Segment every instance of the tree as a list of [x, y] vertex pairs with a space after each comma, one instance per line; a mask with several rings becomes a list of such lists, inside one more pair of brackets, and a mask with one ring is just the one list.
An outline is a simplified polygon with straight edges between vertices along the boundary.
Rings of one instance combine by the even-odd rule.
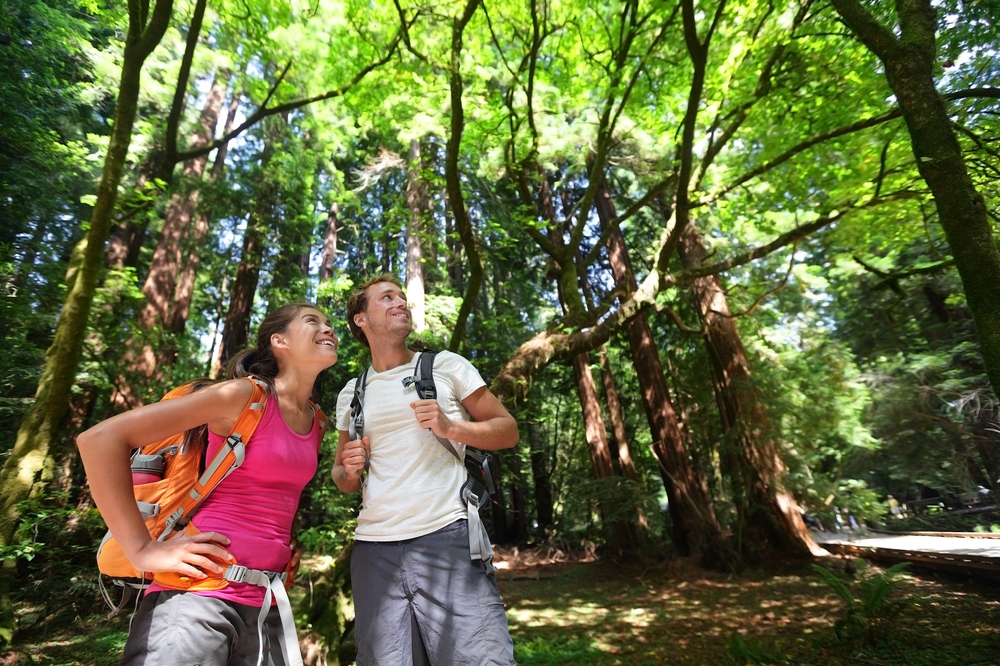
[[[769, 430], [768, 419], [751, 375], [749, 364], [733, 314], [730, 310], [722, 287], [716, 275], [692, 280], [691, 289], [700, 319], [712, 371], [712, 383], [724, 431], [723, 460], [731, 484], [738, 515], [739, 548], [744, 550], [760, 534], [787, 552], [805, 555], [821, 553], [802, 521], [795, 498], [784, 488], [781, 478], [785, 467]], [[707, 253], [697, 228], [690, 224], [681, 237], [679, 252], [684, 267], [698, 270], [706, 259]]]
[[[103, 253], [136, 114], [141, 68], [166, 31], [172, 12], [173, 0], [156, 0], [151, 12], [149, 3], [143, 0], [129, 0], [129, 19], [114, 124], [88, 232], [74, 249], [67, 276], [68, 291], [56, 329], [54, 340], [46, 355], [45, 368], [37, 389], [34, 403], [19, 430], [15, 446], [0, 472], [0, 495], [3, 499], [3, 512], [0, 516], [0, 547], [9, 547], [18, 518], [18, 505], [50, 474], [53, 449], [60, 445], [66, 407], [83, 344], [81, 333], [85, 329], [99, 273], [103, 264]], [[14, 573], [14, 559], [6, 558], [0, 571], [0, 641], [9, 642], [13, 634], [13, 616], [10, 601], [10, 591]]]
[[[886, 79], [896, 98], [909, 133], [917, 168], [933, 194], [939, 222], [944, 230], [976, 324], [986, 371], [995, 390], [1000, 386], [1000, 257], [988, 217], [985, 202], [970, 176], [945, 102], [934, 81], [938, 55], [936, 40], [939, 17], [930, 0], [897, 0], [894, 5], [898, 23], [898, 37], [857, 0], [830, 0], [846, 25], [883, 63]], [[980, 93], [1000, 99], [1000, 93], [993, 89]], [[949, 5], [941, 8], [943, 16], [955, 10]]]

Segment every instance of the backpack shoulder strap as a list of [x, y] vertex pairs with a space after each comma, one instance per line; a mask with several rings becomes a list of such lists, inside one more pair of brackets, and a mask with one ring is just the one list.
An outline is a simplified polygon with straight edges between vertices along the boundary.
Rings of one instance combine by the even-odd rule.
[[349, 436], [352, 441], [363, 437], [364, 425], [364, 415], [363, 408], [367, 376], [370, 367], [364, 371], [360, 377], [356, 378], [353, 397], [351, 403], [351, 419], [349, 425]]
[[190, 490], [184, 497], [181, 504], [167, 520], [164, 531], [158, 540], [165, 540], [173, 532], [183, 529], [206, 498], [224, 478], [243, 463], [247, 444], [261, 421], [268, 396], [267, 385], [261, 380], [252, 376], [244, 378], [252, 383], [252, 395], [236, 421], [231, 432], [220, 449]]
[[[433, 365], [437, 352], [426, 350], [419, 352], [416, 364], [414, 381], [418, 395], [422, 399], [437, 399], [437, 391], [433, 376]], [[435, 435], [435, 439], [464, 465], [464, 457], [460, 455], [457, 449], [450, 440]]]
[[419, 398], [437, 400], [437, 391], [433, 376], [433, 367], [437, 352], [430, 350], [422, 350], [418, 355], [415, 368], [414, 381]]
[[322, 445], [322, 441], [327, 431], [328, 425], [328, 420], [324, 412], [318, 404], [310, 400], [310, 404], [314, 411], [316, 417], [319, 437], [318, 438], [317, 448]]

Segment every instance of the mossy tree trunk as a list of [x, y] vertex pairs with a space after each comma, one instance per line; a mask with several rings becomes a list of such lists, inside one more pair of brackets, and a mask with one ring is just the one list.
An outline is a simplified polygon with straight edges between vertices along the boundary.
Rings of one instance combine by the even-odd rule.
[[928, 0], [896, 0], [894, 4], [899, 23], [897, 31], [884, 25], [858, 0], [832, 0], [832, 4], [847, 26], [883, 63], [887, 81], [895, 96], [908, 130], [918, 170], [930, 189], [978, 331], [980, 349], [988, 377], [995, 392], [1000, 392], [1000, 256], [991, 229], [984, 200], [969, 175], [945, 101], [935, 86], [934, 69], [938, 54], [936, 45], [937, 11]]
[[[104, 247], [108, 235], [136, 115], [142, 65], [164, 35], [172, 14], [173, 0], [157, 0], [151, 13], [148, 0], [129, 0], [129, 21], [113, 127], [88, 232], [74, 249], [67, 274], [67, 295], [57, 324], [53, 342], [46, 354], [45, 366], [36, 391], [34, 402], [18, 432], [15, 445], [0, 473], [0, 496], [2, 503], [0, 518], [0, 547], [10, 547], [19, 519], [19, 504], [44, 488], [51, 475], [54, 456], [62, 441], [71, 391], [82, 350], [89, 316], [100, 272], [104, 264]], [[15, 569], [15, 559], [6, 557], [0, 570], [0, 644], [9, 644], [13, 638], [14, 620], [10, 595]]]

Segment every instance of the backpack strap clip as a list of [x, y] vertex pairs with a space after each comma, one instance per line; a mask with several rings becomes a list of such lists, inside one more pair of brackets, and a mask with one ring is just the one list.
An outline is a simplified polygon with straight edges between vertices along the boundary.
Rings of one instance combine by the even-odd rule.
[[288, 574], [259, 570], [253, 570], [241, 565], [229, 565], [222, 576], [231, 582], [244, 583], [265, 588], [265, 595], [257, 623], [259, 647], [258, 656], [258, 666], [264, 664], [263, 645], [263, 626], [272, 604], [272, 599], [275, 599], [281, 621], [282, 630], [277, 637], [288, 666], [302, 666], [303, 662], [301, 658], [291, 605], [283, 584]]

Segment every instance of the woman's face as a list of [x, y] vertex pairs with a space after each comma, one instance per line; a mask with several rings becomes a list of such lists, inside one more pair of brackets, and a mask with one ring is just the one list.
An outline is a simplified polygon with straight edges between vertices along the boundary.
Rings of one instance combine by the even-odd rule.
[[335, 364], [338, 358], [338, 339], [324, 314], [311, 307], [302, 307], [283, 332], [272, 336], [272, 346], [278, 359], [294, 363], [319, 364], [323, 370]]

